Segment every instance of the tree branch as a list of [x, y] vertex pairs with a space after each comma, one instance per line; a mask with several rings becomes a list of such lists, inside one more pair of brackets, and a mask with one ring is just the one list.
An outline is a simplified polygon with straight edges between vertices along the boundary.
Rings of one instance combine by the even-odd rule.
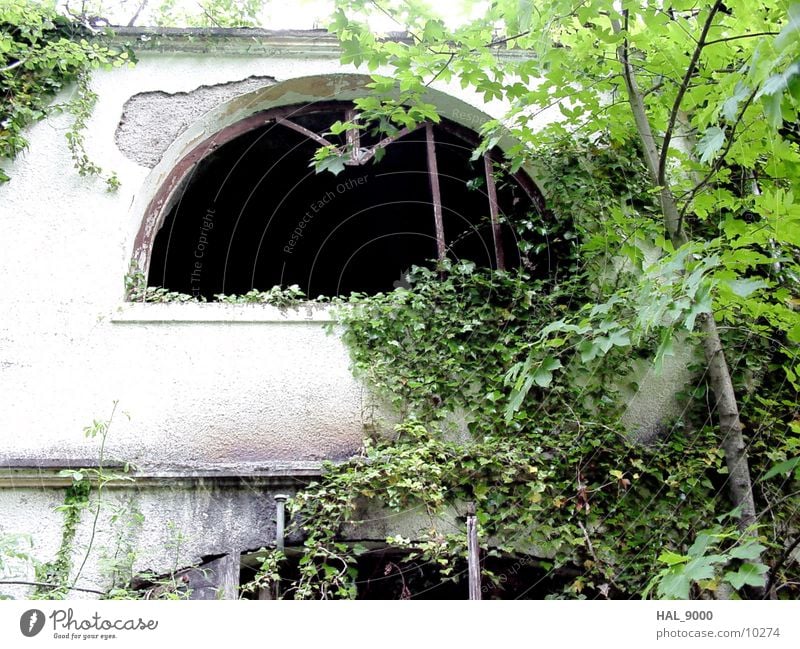
[[71, 590], [101, 595], [105, 595], [105, 592], [92, 589], [70, 586], [59, 585], [41, 582], [18, 580], [1, 580], [0, 584], [7, 585], [22, 585], [53, 589], [64, 588]]
[[800, 536], [798, 536], [791, 545], [786, 548], [777, 561], [770, 572], [769, 578], [764, 590], [765, 590], [764, 596], [765, 600], [769, 595], [770, 591], [774, 585], [775, 577], [786, 561], [790, 557], [792, 553], [800, 544]]
[[757, 33], [753, 33], [740, 35], [731, 37], [723, 38], [707, 41], [705, 45], [708, 46], [715, 44], [728, 42], [741, 39], [762, 36], [767, 36], [778, 35], [780, 32], [759, 32]]
[[657, 184], [665, 185], [666, 163], [670, 141], [684, 95], [688, 89], [690, 81], [696, 70], [701, 53], [705, 45], [705, 40], [715, 17], [722, 4], [722, 0], [716, 0], [707, 17], [686, 71], [675, 98], [663, 140], [657, 171]]
[[141, 0], [135, 13], [132, 17], [127, 24], [127, 27], [133, 27], [141, 12], [145, 9], [148, 4], [149, 0]]
[[444, 63], [440, 69], [428, 82], [424, 84], [426, 88], [429, 87], [450, 65], [454, 59], [456, 54], [454, 52], [449, 55], [448, 60]]
[[679, 201], [686, 199], [680, 213], [681, 223], [689, 206], [698, 192], [703, 188], [720, 169], [724, 160], [731, 148], [734, 142], [734, 135], [747, 109], [754, 99], [758, 89], [756, 89], [748, 96], [731, 128], [730, 136], [727, 139], [726, 145], [719, 156], [714, 162], [711, 169], [705, 177], [692, 189], [686, 192], [677, 199]]

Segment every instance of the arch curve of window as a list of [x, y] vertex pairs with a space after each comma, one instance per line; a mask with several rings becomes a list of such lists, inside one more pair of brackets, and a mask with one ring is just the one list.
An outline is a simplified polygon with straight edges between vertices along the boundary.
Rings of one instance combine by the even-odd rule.
[[[403, 284], [405, 274], [414, 265], [424, 265], [443, 258], [472, 261], [479, 266], [503, 269], [522, 267], [541, 276], [552, 274], [559, 254], [535, 223], [547, 217], [542, 194], [526, 172], [506, 173], [499, 149], [473, 160], [472, 155], [479, 138], [472, 130], [447, 119], [396, 132], [390, 137], [364, 129], [331, 134], [331, 123], [355, 118], [350, 101], [320, 101], [267, 109], [227, 126], [183, 157], [173, 168], [150, 204], [151, 221], [141, 227], [135, 246], [148, 252], [145, 267], [148, 285], [212, 300], [216, 294], [237, 294], [296, 284], [309, 297], [385, 292]], [[335, 145], [348, 154], [339, 174], [317, 172], [310, 163], [316, 150], [322, 145]]]

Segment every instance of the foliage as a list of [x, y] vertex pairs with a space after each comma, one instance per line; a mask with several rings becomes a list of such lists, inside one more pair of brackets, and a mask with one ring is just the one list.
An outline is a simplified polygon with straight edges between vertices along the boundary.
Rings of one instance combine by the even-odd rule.
[[[691, 588], [713, 592], [717, 590], [721, 581], [727, 582], [738, 591], [745, 586], [764, 587], [769, 567], [759, 560], [766, 547], [749, 538], [742, 538], [734, 527], [725, 528], [718, 525], [713, 528], [701, 531], [697, 536], [695, 541], [684, 555], [667, 550], [658, 557], [658, 561], [667, 566], [656, 575], [644, 592], [645, 598], [654, 585], [657, 585], [657, 595], [663, 599], [689, 599]], [[735, 543], [723, 550], [718, 546], [727, 541]]]
[[[6, 0], [0, 6], [0, 93], [3, 99], [0, 105], [0, 158], [14, 158], [27, 147], [24, 129], [54, 112], [65, 110], [73, 115], [73, 123], [65, 136], [79, 175], [102, 175], [104, 171], [90, 160], [85, 151], [83, 131], [96, 99], [90, 87], [88, 73], [92, 69], [113, 67], [131, 63], [134, 59], [131, 51], [111, 49], [99, 35], [73, 20], [56, 12], [51, 3], [28, 0]], [[74, 98], [65, 104], [49, 105], [53, 97], [71, 84], [75, 84], [76, 92]], [[118, 187], [117, 177], [112, 174], [105, 178], [109, 190]], [[8, 176], [0, 170], [0, 182], [8, 181]]]
[[276, 549], [260, 548], [259, 554], [256, 558], [260, 563], [253, 580], [242, 585], [240, 590], [243, 595], [247, 593], [254, 594], [264, 589], [273, 591], [280, 580], [280, 565], [285, 559], [284, 553]]
[[264, 7], [265, 0], [201, 0], [189, 6], [176, 0], [162, 0], [158, 5], [155, 18], [156, 24], [166, 26], [173, 26], [177, 24], [188, 27], [209, 27], [230, 28], [253, 27], [258, 26], [261, 12]]
[[218, 302], [233, 304], [246, 304], [253, 303], [268, 304], [282, 308], [294, 305], [306, 301], [305, 295], [298, 285], [294, 284], [284, 288], [280, 286], [274, 286], [270, 289], [266, 291], [260, 291], [255, 288], [242, 295], [233, 295], [217, 294], [214, 296]]
[[[61, 470], [60, 475], [71, 478], [72, 484], [66, 491], [63, 505], [58, 507], [57, 511], [63, 512], [62, 540], [54, 561], [36, 566], [37, 582], [47, 585], [38, 586], [34, 596], [38, 599], [64, 599], [77, 584], [94, 549], [101, 513], [110, 513], [109, 522], [124, 534], [126, 521], [131, 525], [140, 525], [143, 519], [140, 513], [126, 504], [120, 504], [106, 496], [106, 489], [109, 483], [134, 481], [129, 475], [130, 465], [125, 463], [122, 471], [109, 470], [105, 448], [109, 431], [118, 404], [115, 402], [108, 420], [95, 420], [91, 425], [84, 428], [84, 436], [89, 439], [99, 439], [99, 451], [97, 467]], [[91, 525], [88, 543], [82, 553], [81, 561], [73, 575], [76, 533], [84, 512], [89, 512]], [[123, 566], [132, 564], [133, 557], [131, 548], [126, 548], [123, 557], [118, 556], [123, 542], [119, 536], [116, 553], [110, 558], [106, 557], [106, 563], [112, 579], [116, 579]]]
[[[537, 286], [524, 276], [478, 270], [467, 264], [448, 265], [443, 280], [435, 270], [413, 269], [410, 289], [372, 297], [354, 296], [339, 310], [356, 371], [404, 412], [406, 419], [394, 436], [369, 439], [361, 456], [342, 464], [328, 464], [324, 479], [296, 496], [290, 503], [295, 521], [305, 533], [301, 577], [283, 592], [294, 597], [353, 597], [356, 593], [355, 561], [360, 551], [341, 542], [340, 535], [357, 524], [364, 500], [372, 499], [393, 511], [425, 511], [432, 525], [418, 540], [391, 538], [386, 542], [407, 552], [407, 560], [442, 565], [442, 579], [464, 578], [455, 568], [464, 551], [464, 535], [451, 533], [445, 513], [469, 499], [477, 503], [483, 544], [492, 537], [491, 553], [509, 555], [534, 551], [559, 575], [578, 569], [562, 579], [562, 597], [593, 595], [631, 597], [642, 591], [658, 566], [656, 550], [664, 545], [682, 548], [694, 527], [714, 513], [714, 490], [725, 472], [711, 431], [679, 429], [655, 447], [645, 448], [628, 438], [619, 424], [619, 405], [602, 380], [591, 384], [558, 375], [506, 424], [500, 404], [508, 397], [503, 372], [523, 350], [530, 331], [568, 308], [571, 289]], [[466, 417], [469, 434], [459, 433], [452, 417], [456, 412]], [[614, 359], [613, 371], [620, 373], [621, 359]], [[274, 559], [269, 559], [270, 575], [275, 571]]]
[[[29, 535], [0, 532], [0, 584], [7, 580], [13, 581], [17, 578], [25, 576], [29, 567], [36, 563], [32, 554], [33, 544], [32, 539]], [[0, 600], [10, 599], [10, 597], [0, 594]]]
[[40, 565], [36, 567], [36, 581], [47, 585], [37, 587], [32, 599], [66, 599], [69, 593], [70, 575], [73, 566], [72, 557], [75, 539], [82, 512], [88, 507], [89, 499], [90, 483], [77, 481], [66, 490], [63, 504], [58, 507], [57, 511], [63, 512], [64, 516], [62, 527], [62, 538], [54, 560]]
[[[705, 378], [686, 388], [686, 416], [650, 448], [633, 442], [620, 426], [621, 401], [614, 389], [625, 389], [629, 365], [663, 339], [649, 330], [684, 324], [696, 300], [690, 299], [717, 268], [704, 257], [674, 252], [659, 263], [645, 266], [659, 222], [652, 194], [637, 190], [646, 184], [640, 156], [630, 144], [583, 141], [539, 151], [547, 163], [540, 176], [556, 198], [558, 213], [572, 215], [551, 225], [553, 239], [575, 230], [583, 234], [563, 267], [570, 271], [549, 280], [534, 280], [523, 272], [490, 272], [464, 262], [411, 270], [409, 288], [372, 296], [354, 295], [337, 305], [337, 318], [352, 355], [354, 371], [406, 418], [396, 435], [369, 440], [361, 457], [327, 468], [324, 478], [289, 503], [304, 534], [304, 574], [283, 593], [296, 597], [355, 596], [358, 577], [354, 572], [358, 553], [340, 540], [343, 533], [354, 529], [367, 499], [393, 511], [426, 511], [432, 526], [417, 539], [388, 538], [389, 546], [404, 550], [408, 562], [442, 566], [441, 578], [457, 580], [465, 540], [447, 525], [447, 512], [469, 500], [478, 502], [482, 543], [488, 552], [508, 556], [533, 551], [562, 583], [556, 597], [634, 597], [644, 592], [661, 569], [660, 556], [691, 556], [696, 528], [714, 536], [715, 552], [726, 560], [712, 563], [721, 574], [746, 597], [755, 580], [742, 578], [776, 556], [798, 523], [789, 480], [758, 481], [767, 525], [757, 540], [706, 527], [723, 505], [716, 497], [728, 474], [710, 417]], [[750, 451], [755, 465], [769, 467], [796, 455], [797, 435], [792, 433], [797, 401], [793, 387], [764, 370], [765, 359], [779, 363], [785, 351], [780, 344], [765, 350], [748, 337], [734, 378], [751, 386], [752, 396], [743, 400], [743, 415], [759, 430]], [[528, 370], [527, 397], [508, 407], [519, 393], [512, 380], [542, 339], [551, 358]], [[674, 296], [673, 302], [654, 300], [646, 313], [629, 311], [642, 290]], [[629, 239], [625, 259], [609, 264], [607, 244], [617, 237]], [[760, 554], [739, 568], [740, 553], [758, 547]], [[690, 593], [708, 592], [717, 583], [704, 579]], [[774, 390], [777, 400], [760, 400], [759, 389]], [[621, 331], [620, 321], [637, 323], [635, 330]], [[732, 349], [740, 349], [730, 332], [725, 332]], [[656, 592], [661, 596], [675, 594], [666, 586]], [[788, 574], [778, 582], [792, 589]]]
[[[205, 297], [170, 291], [163, 287], [156, 287], [148, 286], [146, 277], [134, 262], [125, 278], [125, 288], [127, 300], [134, 302], [159, 303], [184, 303], [189, 302], [206, 303]], [[291, 285], [285, 288], [276, 285], [265, 291], [253, 289], [244, 294], [214, 294], [215, 302], [230, 304], [266, 304], [282, 308], [295, 306], [308, 300], [298, 285]]]
[[169, 539], [166, 544], [166, 548], [172, 557], [172, 566], [170, 572], [164, 575], [157, 575], [150, 571], [135, 573], [131, 570], [133, 559], [126, 564], [129, 569], [125, 575], [120, 574], [106, 594], [103, 599], [120, 600], [189, 600], [193, 591], [188, 585], [188, 581], [185, 577], [186, 570], [196, 568], [196, 566], [181, 569], [181, 554], [186, 541], [185, 535], [173, 521], [167, 521], [167, 527], [169, 534]]

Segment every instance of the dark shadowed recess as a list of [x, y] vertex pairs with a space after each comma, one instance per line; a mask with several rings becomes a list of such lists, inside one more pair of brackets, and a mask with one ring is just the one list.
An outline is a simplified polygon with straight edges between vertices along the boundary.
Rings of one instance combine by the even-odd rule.
[[[273, 122], [236, 138], [207, 156], [194, 168], [182, 194], [164, 220], [153, 247], [148, 284], [212, 299], [216, 293], [241, 294], [253, 289], [266, 290], [275, 285], [298, 285], [309, 297], [345, 295], [355, 291], [371, 294], [392, 289], [403, 282], [404, 273], [414, 265], [424, 265], [438, 256], [424, 127], [389, 145], [382, 160], [345, 168], [338, 176], [328, 172], [316, 173], [309, 163], [319, 143], [294, 130]], [[457, 133], [464, 128], [444, 124], [434, 128], [447, 256], [453, 260], [470, 260], [483, 267], [496, 267], [483, 160], [470, 161], [473, 146]], [[506, 268], [511, 269], [524, 262], [513, 225], [540, 209], [515, 179], [495, 174]], [[292, 122], [324, 135], [335, 120], [344, 118], [345, 103], [341, 107], [291, 116]], [[535, 274], [545, 275], [552, 270], [552, 253], [544, 245], [536, 258], [524, 260]], [[368, 146], [376, 141], [375, 136], [363, 135], [361, 145]], [[329, 140], [340, 144], [345, 136], [327, 136]]]

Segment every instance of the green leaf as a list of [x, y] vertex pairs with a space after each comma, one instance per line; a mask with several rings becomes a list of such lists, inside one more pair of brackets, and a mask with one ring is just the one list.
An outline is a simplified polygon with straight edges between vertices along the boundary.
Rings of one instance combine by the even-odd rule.
[[540, 387], [547, 387], [551, 384], [553, 376], [553, 371], [562, 367], [561, 361], [549, 355], [539, 366], [532, 376], [534, 382]]
[[740, 103], [746, 99], [750, 93], [750, 89], [739, 80], [736, 84], [733, 95], [726, 100], [722, 105], [721, 112], [724, 118], [729, 122], [735, 122], [739, 109]]
[[693, 557], [696, 557], [704, 555], [709, 547], [716, 541], [713, 535], [706, 532], [699, 532], [695, 541], [688, 551], [689, 555]]
[[759, 289], [767, 287], [769, 285], [764, 280], [756, 279], [742, 279], [740, 280], [729, 280], [727, 283], [735, 295], [744, 298], [746, 298]]
[[746, 563], [741, 566], [737, 572], [729, 571], [725, 573], [724, 580], [731, 584], [734, 588], [738, 590], [747, 585], [755, 587], [762, 587], [766, 584], [764, 574], [768, 571], [768, 567], [763, 564], [758, 564]]
[[657, 591], [660, 597], [667, 599], [680, 599], [685, 600], [689, 598], [691, 583], [689, 579], [683, 571], [683, 565], [679, 568], [674, 568], [668, 571], [662, 578], [659, 584]]
[[717, 126], [712, 126], [706, 130], [702, 137], [697, 144], [697, 149], [700, 154], [700, 163], [707, 163], [712, 160], [721, 149], [725, 141], [725, 131]]
[[665, 551], [658, 557], [658, 561], [666, 564], [670, 566], [687, 563], [690, 559], [690, 557], [683, 555], [681, 555], [671, 551]]
[[694, 582], [713, 578], [715, 570], [714, 565], [718, 563], [723, 563], [727, 561], [726, 557], [722, 555], [710, 555], [696, 558], [687, 563], [685, 567], [686, 576]]
[[760, 544], [751, 542], [746, 544], [735, 547], [728, 552], [730, 556], [737, 559], [748, 560], [753, 560], [759, 558], [761, 554], [767, 548]]
[[763, 476], [762, 480], [768, 480], [778, 475], [785, 475], [796, 469], [800, 463], [800, 456], [784, 461], [774, 466]]
[[795, 3], [788, 7], [788, 19], [781, 31], [774, 41], [773, 46], [777, 51], [781, 51], [793, 42], [797, 42], [800, 31], [800, 3]]

